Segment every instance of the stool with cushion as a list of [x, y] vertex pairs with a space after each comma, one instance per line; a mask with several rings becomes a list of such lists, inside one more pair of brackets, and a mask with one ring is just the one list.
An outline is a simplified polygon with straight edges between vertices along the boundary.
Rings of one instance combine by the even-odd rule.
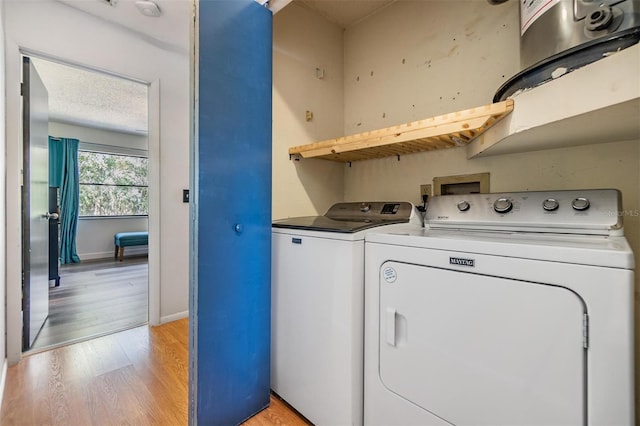
[[126, 247], [144, 245], [148, 245], [148, 232], [122, 232], [114, 234], [115, 253], [115, 257], [122, 261], [123, 261], [124, 252], [124, 248]]

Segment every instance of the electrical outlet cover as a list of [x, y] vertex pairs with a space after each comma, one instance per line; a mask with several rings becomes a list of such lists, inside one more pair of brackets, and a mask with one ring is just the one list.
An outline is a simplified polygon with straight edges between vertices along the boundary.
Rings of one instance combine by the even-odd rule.
[[432, 185], [430, 184], [423, 184], [421, 185], [420, 186], [420, 196], [424, 195], [431, 196]]

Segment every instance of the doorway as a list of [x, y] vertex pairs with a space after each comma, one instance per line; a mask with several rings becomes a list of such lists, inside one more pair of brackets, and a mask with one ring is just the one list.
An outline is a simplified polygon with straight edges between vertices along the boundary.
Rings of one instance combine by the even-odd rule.
[[[48, 123], [49, 145], [54, 147], [69, 140], [77, 140], [78, 195], [76, 236], [72, 239], [77, 254], [71, 257], [57, 254], [50, 257], [49, 280], [49, 316], [30, 346], [23, 349], [33, 352], [88, 339], [144, 324], [149, 320], [149, 267], [146, 247], [131, 247], [122, 262], [113, 258], [113, 237], [116, 232], [148, 231], [150, 179], [149, 174], [148, 102], [149, 86], [145, 83], [33, 55], [29, 56], [48, 93]], [[74, 209], [65, 204], [59, 192], [57, 202], [62, 217]], [[69, 233], [58, 231], [59, 240], [53, 246], [59, 246]], [[58, 276], [52, 276], [52, 269], [57, 270]]]

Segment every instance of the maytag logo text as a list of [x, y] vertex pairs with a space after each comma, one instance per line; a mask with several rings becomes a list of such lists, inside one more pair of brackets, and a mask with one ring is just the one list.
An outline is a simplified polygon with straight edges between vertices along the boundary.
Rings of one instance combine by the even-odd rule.
[[471, 267], [475, 267], [475, 260], [473, 259], [458, 258], [454, 257], [450, 257], [450, 264], [455, 265], [466, 266]]

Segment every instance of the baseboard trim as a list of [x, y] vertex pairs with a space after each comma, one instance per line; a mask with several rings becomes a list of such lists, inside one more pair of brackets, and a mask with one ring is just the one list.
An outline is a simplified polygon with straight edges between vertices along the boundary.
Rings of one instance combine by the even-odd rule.
[[188, 317], [189, 313], [188, 311], [185, 311], [177, 313], [166, 316], [162, 316], [160, 319], [160, 323], [162, 324], [170, 322]]
[[[114, 258], [114, 251], [108, 251], [110, 252], [87, 253], [77, 253], [81, 260], [94, 260], [101, 259]], [[131, 255], [135, 255], [148, 254], [148, 247], [136, 247], [138, 248], [130, 247], [125, 247], [125, 258]]]
[[0, 413], [1, 415], [1, 410], [4, 394], [8, 365], [8, 360], [5, 358], [3, 361], [2, 370], [0, 378]]

